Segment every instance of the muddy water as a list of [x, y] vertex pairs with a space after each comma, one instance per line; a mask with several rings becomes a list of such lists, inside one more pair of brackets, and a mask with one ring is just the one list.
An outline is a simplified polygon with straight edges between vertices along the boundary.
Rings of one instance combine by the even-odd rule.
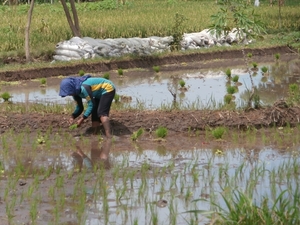
[[[247, 142], [243, 140], [244, 145], [235, 146], [230, 143], [220, 141], [213, 147], [202, 147], [203, 139], [196, 139], [194, 149], [185, 149], [183, 145], [179, 151], [172, 151], [164, 146], [164, 142], [158, 143], [156, 149], [141, 148], [139, 143], [128, 142], [130, 136], [121, 136], [115, 139], [111, 145], [104, 145], [103, 142], [94, 146], [91, 137], [76, 138], [64, 133], [29, 134], [28, 132], [17, 134], [10, 132], [1, 135], [0, 154], [0, 219], [5, 224], [26, 224], [31, 223], [42, 224], [155, 224], [157, 218], [157, 224], [205, 224], [209, 219], [206, 214], [185, 213], [190, 210], [199, 210], [210, 211], [215, 210], [210, 200], [225, 208], [225, 203], [220, 194], [232, 193], [238, 190], [248, 192], [254, 204], [260, 205], [264, 198], [268, 198], [270, 207], [283, 190], [295, 191], [299, 182], [300, 145], [296, 138], [299, 134], [299, 128], [288, 130], [281, 128], [284, 135], [278, 135], [279, 147], [271, 143], [246, 148]], [[171, 104], [173, 99], [168, 89], [175, 78], [185, 80], [188, 91], [181, 93], [176, 83], [176, 90], [181, 102], [191, 103], [197, 101], [205, 106], [223, 101], [228, 81], [224, 72], [227, 68], [214, 68], [214, 69], [151, 73], [145, 70], [126, 71], [124, 79], [117, 77], [114, 70], [111, 78], [116, 85], [119, 95], [132, 96], [132, 105], [144, 101], [146, 108], [157, 108], [164, 104]], [[253, 79], [263, 104], [272, 104], [275, 100], [287, 96], [288, 84], [299, 83], [299, 59], [277, 63], [272, 62], [261, 65]], [[72, 99], [58, 97], [58, 91], [61, 78], [50, 78], [45, 88], [41, 88], [38, 80], [12, 85], [1, 86], [1, 92], [8, 91], [13, 95], [12, 102], [50, 102], [63, 104]], [[233, 75], [239, 75], [241, 84], [236, 95], [236, 103], [242, 105], [247, 98], [247, 91], [251, 86], [251, 81], [243, 66], [231, 67]], [[78, 142], [86, 156], [93, 163], [74, 156]], [[109, 159], [105, 161], [98, 159], [103, 152], [108, 152]], [[269, 74], [262, 75], [261, 66], [268, 66]], [[97, 165], [101, 160], [101, 169], [90, 170], [92, 164]], [[261, 139], [269, 139], [269, 135], [261, 135]], [[288, 141], [281, 140], [284, 136], [289, 137]], [[125, 76], [130, 73], [136, 76]], [[98, 143], [101, 137], [96, 137]]]
[[[155, 109], [172, 104], [173, 98], [172, 92], [176, 94], [177, 100], [184, 106], [195, 104], [199, 108], [203, 108], [209, 106], [217, 106], [223, 103], [224, 96], [227, 92], [227, 85], [237, 85], [232, 82], [228, 82], [225, 72], [228, 68], [197, 69], [191, 70], [184, 70], [183, 66], [179, 71], [163, 72], [163, 67], [161, 67], [162, 72], [156, 73], [153, 71], [138, 69], [124, 71], [124, 75], [122, 78], [116, 75], [116, 71], [110, 71], [111, 77], [110, 78], [116, 85], [118, 94], [122, 96], [129, 96], [132, 100], [128, 103], [133, 107], [142, 104], [145, 109]], [[299, 59], [276, 62], [272, 61], [259, 64], [258, 70], [252, 70], [253, 83], [257, 90], [262, 104], [268, 105], [281, 98], [287, 97], [289, 83], [299, 83], [300, 79], [300, 63]], [[26, 102], [55, 103], [62, 104], [73, 100], [69, 97], [61, 99], [58, 95], [61, 78], [47, 78], [47, 87], [41, 88], [39, 80], [26, 82], [16, 85], [2, 85], [1, 92], [8, 91], [13, 97], [12, 102]], [[235, 102], [238, 107], [244, 105], [248, 98], [252, 85], [249, 74], [244, 65], [229, 67], [232, 71], [232, 77], [238, 74], [239, 78], [238, 92], [234, 95], [236, 98]], [[178, 83], [182, 78], [185, 82], [186, 91], [181, 91]], [[263, 66], [268, 68], [268, 73], [263, 73], [261, 69]]]
[[[65, 133], [32, 135], [24, 133], [20, 134], [7, 133], [1, 136], [0, 155], [1, 167], [0, 184], [0, 220], [9, 221], [13, 224], [24, 224], [33, 220], [38, 224], [153, 224], [153, 220], [157, 217], [157, 224], [184, 224], [191, 223], [197, 219], [197, 224], [204, 224], [209, 220], [206, 214], [185, 213], [191, 210], [199, 210], [210, 211], [214, 209], [209, 201], [213, 201], [225, 208], [225, 203], [221, 195], [231, 191], [238, 190], [245, 191], [252, 185], [251, 197], [254, 204], [260, 205], [264, 198], [270, 198], [270, 203], [284, 190], [295, 190], [299, 179], [298, 166], [300, 162], [299, 146], [288, 143], [282, 146], [290, 146], [283, 149], [273, 145], [249, 148], [235, 147], [229, 143], [216, 141], [215, 148], [204, 148], [201, 144], [195, 145], [194, 149], [182, 149], [175, 152], [164, 147], [164, 143], [158, 143], [156, 149], [141, 149], [137, 143], [128, 144], [129, 136], [117, 137], [108, 146], [104, 140], [99, 144], [100, 137], [73, 137]], [[104, 163], [104, 168], [91, 170], [91, 164], [98, 165], [100, 155], [104, 152], [108, 153], [109, 158]], [[78, 150], [75, 146], [79, 146], [82, 151], [90, 161], [79, 158], [73, 154]], [[283, 127], [283, 132], [289, 136], [294, 135], [291, 131]], [[36, 206], [37, 217], [33, 218]], [[289, 143], [293, 140], [290, 136]]]

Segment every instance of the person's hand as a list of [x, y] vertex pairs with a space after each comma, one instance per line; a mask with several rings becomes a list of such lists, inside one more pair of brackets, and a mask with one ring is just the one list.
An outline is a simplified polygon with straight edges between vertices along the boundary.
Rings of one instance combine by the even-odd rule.
[[77, 124], [78, 128], [83, 122], [84, 120], [85, 119], [81, 118], [77, 121]]
[[69, 122], [69, 123], [71, 126], [74, 122], [74, 118], [71, 117], [68, 122]]

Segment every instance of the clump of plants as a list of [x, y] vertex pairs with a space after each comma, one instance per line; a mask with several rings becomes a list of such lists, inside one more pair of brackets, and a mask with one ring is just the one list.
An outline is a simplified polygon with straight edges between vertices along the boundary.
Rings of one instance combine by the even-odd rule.
[[231, 95], [235, 93], [236, 93], [236, 87], [232, 86], [228, 86], [227, 89], [227, 93]]
[[231, 74], [231, 69], [228, 68], [225, 72], [226, 75], [228, 79], [231, 79], [232, 72]]
[[84, 70], [81, 70], [78, 72], [79, 76], [83, 76], [85, 74]]
[[5, 92], [0, 95], [0, 96], [3, 100], [4, 102], [8, 102], [11, 97], [12, 99], [12, 96], [7, 92]]
[[280, 53], [276, 53], [274, 56], [276, 61], [278, 61], [280, 58]]
[[108, 80], [110, 79], [110, 73], [109, 72], [105, 72], [103, 75], [103, 79], [104, 78]]
[[226, 130], [225, 127], [218, 127], [214, 129], [213, 128], [212, 133], [213, 137], [215, 137], [217, 139], [221, 139], [225, 133]]
[[268, 68], [265, 66], [264, 65], [261, 69], [261, 70], [264, 74], [268, 72]]
[[160, 72], [160, 66], [153, 66], [153, 70], [157, 73]]
[[78, 127], [77, 124], [74, 124], [68, 127], [70, 128], [68, 129], [72, 130], [76, 129]]
[[120, 67], [117, 71], [118, 74], [121, 78], [124, 74], [123, 73], [123, 69], [121, 68]]
[[255, 70], [259, 69], [258, 68], [257, 69], [258, 65], [256, 62], [252, 62], [252, 64], [253, 68], [251, 69]]
[[239, 81], [239, 76], [237, 75], [235, 75], [232, 79], [233, 82], [236, 83]]
[[47, 79], [45, 78], [41, 78], [40, 81], [40, 85], [41, 87], [45, 87], [47, 83]]
[[180, 81], [179, 79], [179, 84], [181, 92], [182, 91], [187, 91], [187, 89], [185, 85], [186, 84], [184, 80], [182, 78]]
[[224, 96], [224, 100], [225, 104], [230, 104], [232, 102], [233, 98], [232, 94], [228, 94]]
[[120, 95], [116, 93], [114, 97], [114, 99], [115, 103], [119, 103], [120, 101]]
[[287, 102], [289, 106], [291, 106], [299, 104], [300, 100], [300, 92], [299, 85], [295, 83], [289, 85], [289, 89]]
[[248, 58], [252, 58], [253, 54], [252, 53], [248, 53], [247, 56]]
[[161, 127], [158, 127], [155, 131], [156, 136], [159, 138], [165, 138], [167, 135], [168, 131], [166, 127], [165, 127], [159, 126]]
[[133, 141], [137, 141], [138, 138], [144, 133], [144, 129], [143, 128], [139, 128], [137, 131], [133, 132], [133, 134], [131, 136], [131, 140]]
[[254, 94], [253, 99], [254, 104], [254, 108], [257, 109], [261, 108], [260, 96], [258, 94]]

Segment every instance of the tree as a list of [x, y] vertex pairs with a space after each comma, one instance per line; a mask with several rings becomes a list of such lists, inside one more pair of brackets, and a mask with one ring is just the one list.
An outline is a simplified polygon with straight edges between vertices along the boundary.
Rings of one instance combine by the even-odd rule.
[[[212, 22], [210, 27], [210, 31], [218, 37], [225, 36], [231, 31], [235, 28], [238, 42], [244, 40], [241, 38], [245, 35], [248, 37], [256, 37], [266, 32], [264, 22], [260, 21], [258, 15], [255, 14], [253, 9], [248, 5], [246, 1], [242, 0], [220, 0], [220, 10], [215, 14], [211, 16]], [[243, 57], [245, 61], [252, 85], [252, 89], [249, 98], [248, 103], [248, 107], [251, 107], [253, 97], [255, 93], [254, 83], [252, 77], [251, 71], [248, 66], [247, 57], [243, 48], [242, 49]]]
[[30, 56], [30, 29], [32, 14], [34, 6], [34, 0], [31, 0], [29, 12], [28, 10], [27, 23], [27, 24], [25, 28], [25, 51], [26, 61], [29, 62], [31, 61]]
[[79, 24], [78, 15], [76, 9], [74, 0], [70, 0], [70, 3], [73, 16], [74, 22], [73, 21], [68, 8], [65, 0], [61, 0], [62, 5], [64, 9], [66, 16], [68, 22], [73, 34], [73, 36], [76, 36], [81, 37], [80, 29]]

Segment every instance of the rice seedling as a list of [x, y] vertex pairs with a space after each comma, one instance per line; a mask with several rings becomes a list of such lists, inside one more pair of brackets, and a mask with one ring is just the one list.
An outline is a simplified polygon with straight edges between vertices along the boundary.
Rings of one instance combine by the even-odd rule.
[[45, 78], [41, 78], [40, 81], [40, 87], [46, 87], [47, 81], [47, 79]]
[[85, 73], [85, 71], [83, 70], [79, 70], [78, 74], [79, 76], [83, 76]]
[[228, 105], [229, 104], [232, 102], [233, 98], [232, 94], [228, 94], [224, 96], [224, 103]]
[[216, 127], [218, 128], [214, 128], [211, 132], [214, 138], [219, 139], [221, 139], [225, 133], [226, 130], [225, 127]]
[[227, 89], [227, 93], [231, 95], [235, 93], [236, 93], [236, 87], [232, 86], [228, 86]]
[[139, 128], [137, 131], [133, 132], [133, 134], [131, 136], [131, 140], [133, 141], [137, 141], [138, 138], [144, 133], [144, 129], [143, 128]]
[[161, 126], [159, 127], [155, 130], [156, 137], [157, 136], [159, 138], [165, 138], [166, 137], [168, 132], [167, 128]]
[[108, 80], [110, 79], [110, 73], [109, 72], [105, 72], [103, 75], [103, 79], [104, 78]]
[[264, 65], [261, 69], [261, 70], [265, 75], [268, 71], [268, 68], [265, 66]]
[[10, 92], [5, 92], [0, 95], [0, 96], [3, 100], [4, 102], [8, 102], [10, 98], [11, 100], [12, 96], [8, 93]]
[[153, 66], [152, 69], [157, 73], [161, 72], [160, 71], [160, 66]]
[[226, 75], [228, 79], [231, 79], [232, 73], [231, 74], [231, 69], [228, 68], [225, 72]]
[[252, 62], [253, 69], [255, 69], [256, 70], [258, 66], [259, 65], [255, 62]]
[[117, 69], [117, 72], [120, 77], [123, 77], [124, 73], [123, 69], [122, 68], [118, 68], [120, 69]]
[[232, 79], [233, 82], [236, 83], [239, 81], [239, 76], [237, 75], [235, 75]]

